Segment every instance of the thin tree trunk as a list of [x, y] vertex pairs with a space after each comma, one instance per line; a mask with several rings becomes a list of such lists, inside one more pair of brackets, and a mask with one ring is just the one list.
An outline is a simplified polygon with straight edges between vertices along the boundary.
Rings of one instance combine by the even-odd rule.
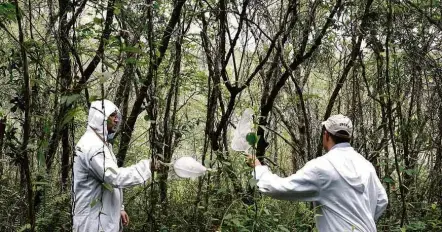
[[400, 223], [401, 228], [407, 220], [406, 212], [407, 214], [407, 208], [405, 198], [405, 190], [402, 181], [402, 174], [400, 170], [399, 160], [394, 133], [394, 123], [392, 113], [392, 105], [390, 85], [389, 66], [390, 65], [389, 60], [389, 48], [390, 38], [392, 31], [392, 5], [391, 0], [388, 0], [388, 4], [387, 27], [387, 33], [385, 45], [386, 51], [386, 64], [385, 77], [385, 81], [387, 88], [387, 113], [389, 132], [393, 150], [396, 170], [398, 177], [399, 190], [400, 190], [402, 206], [402, 213]]
[[[302, 117], [298, 116], [301, 123], [299, 127], [299, 133], [303, 137], [299, 139], [303, 141], [307, 144], [306, 151], [307, 149], [307, 155], [306, 159], [309, 160], [313, 159], [313, 155], [311, 147], [311, 134], [308, 115], [307, 112], [305, 105], [305, 102], [302, 90], [297, 80], [292, 76], [290, 77], [295, 85], [296, 90], [296, 94], [299, 96], [299, 100], [297, 103], [297, 108], [301, 110], [302, 114]], [[304, 147], [300, 148], [304, 150]]]
[[71, 169], [70, 163], [70, 159], [72, 152], [72, 148], [71, 150], [72, 143], [70, 143], [70, 129], [69, 131], [67, 126], [66, 128], [62, 133], [62, 146], [63, 148], [61, 156], [61, 190], [63, 191], [67, 191], [68, 189], [68, 182], [70, 167]]
[[[70, 26], [68, 26], [67, 18], [67, 14], [69, 10], [69, 1], [63, 0], [59, 0], [60, 12], [63, 12], [63, 15], [60, 19], [60, 34], [59, 36], [61, 44], [59, 46], [60, 55], [59, 56], [59, 61], [60, 65], [59, 74], [61, 78], [61, 93], [65, 96], [69, 96], [70, 92], [69, 90], [72, 83], [72, 74], [70, 54], [69, 40], [69, 36]], [[63, 150], [61, 156], [61, 173], [62, 189], [66, 190], [67, 185], [67, 181], [69, 173], [69, 159], [72, 151], [71, 147], [71, 143], [69, 141], [70, 130], [69, 130], [71, 122], [61, 125], [61, 131]], [[61, 104], [61, 118], [65, 118], [66, 114], [72, 106], [65, 104]], [[49, 163], [48, 172], [50, 172], [51, 163]]]
[[[436, 153], [434, 165], [432, 168], [430, 177], [431, 176], [433, 177], [431, 181], [430, 188], [435, 190], [437, 191], [430, 191], [429, 194], [429, 202], [435, 202], [442, 203], [442, 198], [439, 196], [442, 196], [442, 187], [440, 187], [440, 182], [441, 184], [442, 179], [440, 174], [442, 173], [442, 154], [442, 140], [442, 120], [439, 120], [438, 121], [438, 136], [436, 136]], [[440, 98], [439, 101], [438, 113], [439, 119], [441, 119], [442, 117], [442, 98]]]
[[3, 179], [4, 166], [3, 166], [5, 162], [4, 151], [3, 153], [4, 138], [6, 130], [6, 124], [7, 118], [5, 117], [1, 118], [0, 119], [0, 179]]
[[[177, 91], [177, 86], [179, 81], [181, 77], [180, 73], [181, 69], [181, 59], [183, 35], [180, 35], [175, 44], [175, 60], [173, 69], [173, 73], [170, 88], [166, 100], [165, 114], [163, 124], [164, 135], [163, 138], [164, 150], [163, 148], [164, 156], [164, 162], [169, 163], [171, 162], [173, 147], [173, 123], [175, 120], [174, 116], [176, 116], [176, 105], [178, 100], [176, 95]], [[161, 173], [160, 184], [160, 202], [165, 203], [167, 202], [167, 181], [169, 168], [165, 165], [160, 171]]]
[[23, 134], [23, 138], [20, 150], [20, 168], [22, 172], [26, 179], [26, 184], [28, 208], [28, 223], [30, 224], [32, 232], [35, 231], [35, 218], [33, 193], [31, 173], [31, 168], [29, 164], [28, 149], [30, 135], [31, 125], [31, 90], [29, 72], [27, 56], [26, 51], [24, 45], [24, 34], [22, 26], [22, 21], [21, 14], [19, 10], [19, 5], [17, 0], [15, 0], [16, 11], [16, 15], [19, 33], [20, 52], [23, 64], [23, 78], [24, 86], [23, 90], [24, 102], [24, 113]]
[[[207, 80], [207, 103], [206, 118], [204, 136], [204, 141], [202, 155], [202, 164], [206, 166], [206, 160], [210, 142], [210, 134], [214, 127], [215, 123], [215, 114], [217, 102], [217, 92], [215, 89], [215, 85], [212, 83], [213, 77], [215, 74], [211, 51], [209, 48], [209, 39], [207, 35], [208, 28], [208, 24], [205, 17], [204, 13], [199, 14], [202, 24], [202, 30], [200, 34], [201, 39], [203, 48], [205, 52], [207, 65], [209, 76]], [[206, 179], [207, 186], [209, 186], [211, 177], [210, 172], [207, 176], [199, 179], [198, 189], [194, 205], [194, 218], [198, 221], [202, 221], [200, 212], [198, 208], [203, 196], [202, 195], [202, 190]], [[205, 196], [206, 202], [207, 202], [209, 198], [209, 193], [207, 190]], [[205, 226], [202, 222], [199, 227], [203, 230]], [[199, 2], [199, 6], [202, 7], [202, 2]], [[211, 162], [211, 154], [210, 156], [209, 162]], [[207, 203], [206, 205], [206, 211], [207, 209]]]
[[[125, 101], [126, 94], [131, 87], [131, 82], [135, 79], [136, 69], [137, 66], [135, 62], [127, 62], [122, 76], [116, 92], [115, 97], [114, 103], [117, 107], [121, 107], [121, 103]], [[136, 47], [139, 40], [139, 36], [135, 37], [128, 33], [123, 33], [122, 37], [124, 38], [126, 47]], [[137, 59], [137, 54], [132, 52], [126, 52], [125, 56], [125, 60], [130, 60]], [[122, 22], [123, 28], [124, 30], [128, 30], [125, 22]], [[122, 112], [123, 116], [126, 116], [127, 112]], [[120, 20], [123, 21], [127, 19], [124, 17]], [[124, 119], [121, 123], [125, 123]]]
[[[69, 90], [72, 83], [72, 76], [69, 41], [69, 37], [70, 27], [66, 24], [68, 24], [67, 15], [69, 12], [70, 5], [69, 1], [65, 0], [59, 0], [59, 24], [58, 39], [59, 61], [58, 78], [60, 82], [60, 90], [62, 96], [69, 96], [70, 92]], [[62, 125], [62, 122], [68, 111], [70, 109], [70, 105], [60, 104], [60, 107], [55, 118], [55, 124], [49, 144], [48, 149], [46, 156], [46, 164], [48, 174], [51, 170], [53, 162], [61, 137], [69, 134], [68, 124]]]

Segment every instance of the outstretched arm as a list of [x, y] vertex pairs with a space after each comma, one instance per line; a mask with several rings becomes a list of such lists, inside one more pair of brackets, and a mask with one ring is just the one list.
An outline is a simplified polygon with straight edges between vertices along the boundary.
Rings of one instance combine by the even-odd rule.
[[311, 201], [318, 201], [320, 196], [320, 178], [314, 165], [312, 162], [307, 163], [303, 168], [291, 176], [284, 178], [278, 176], [272, 173], [267, 166], [262, 166], [256, 158], [251, 163], [250, 160], [254, 158], [249, 155], [249, 164], [255, 168], [254, 175], [255, 179], [259, 181], [257, 184], [259, 191], [274, 198], [288, 200]]
[[150, 160], [142, 160], [138, 162], [138, 163], [128, 167], [118, 167], [111, 154], [107, 154], [102, 151], [100, 151], [88, 159], [90, 168], [92, 172], [99, 179], [106, 183], [111, 184], [115, 188], [124, 188], [129, 187], [135, 185], [141, 184], [148, 180], [151, 176]]

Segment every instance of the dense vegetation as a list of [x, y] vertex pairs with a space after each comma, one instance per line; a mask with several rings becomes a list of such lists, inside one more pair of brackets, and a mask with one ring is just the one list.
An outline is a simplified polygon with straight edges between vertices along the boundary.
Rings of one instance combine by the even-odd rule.
[[132, 0], [36, 0], [20, 1], [0, 1], [0, 231], [69, 231], [71, 226], [71, 170], [75, 144], [86, 128], [88, 104], [93, 100], [106, 98], [113, 101], [123, 112], [123, 122], [114, 144], [119, 165], [130, 165], [143, 158], [155, 158], [167, 163], [183, 155], [192, 156], [215, 170], [196, 180], [177, 178], [167, 165], [155, 173], [154, 182], [125, 190], [125, 205], [131, 220], [128, 231], [314, 231], [314, 210], [309, 203], [279, 201], [258, 195], [251, 180], [251, 169], [245, 165], [243, 155], [230, 149], [230, 141], [235, 124], [245, 108], [252, 108], [256, 114], [254, 128], [259, 138], [255, 151], [258, 156], [263, 156], [274, 171], [282, 175], [289, 175], [299, 169], [308, 161], [322, 154], [320, 122], [332, 114], [342, 113], [351, 117], [354, 124], [353, 146], [374, 165], [389, 195], [389, 207], [378, 223], [379, 231], [442, 231], [442, 16], [442, 2], [435, 0], [368, 0], [358, 1], [336, 0], [251, 1], [203, 0], [146, 1]]

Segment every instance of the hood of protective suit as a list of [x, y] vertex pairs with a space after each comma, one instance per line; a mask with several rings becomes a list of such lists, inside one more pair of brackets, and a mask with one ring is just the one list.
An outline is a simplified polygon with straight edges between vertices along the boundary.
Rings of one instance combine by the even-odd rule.
[[117, 131], [121, 122], [121, 114], [119, 110], [115, 104], [108, 100], [101, 100], [92, 102], [89, 110], [88, 119], [88, 127], [104, 137], [106, 139], [108, 135], [107, 122], [108, 117], [113, 113], [117, 111], [118, 123], [114, 128], [114, 131]]
[[370, 175], [370, 171], [365, 167], [370, 167], [370, 165], [366, 165], [367, 160], [354, 150], [349, 143], [341, 143], [335, 145], [327, 154], [329, 161], [342, 178], [353, 188], [360, 193], [364, 192], [368, 183]]

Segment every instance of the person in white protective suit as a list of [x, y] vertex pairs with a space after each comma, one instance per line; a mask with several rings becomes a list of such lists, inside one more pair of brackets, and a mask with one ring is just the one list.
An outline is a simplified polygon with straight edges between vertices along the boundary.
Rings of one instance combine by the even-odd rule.
[[116, 232], [122, 230], [122, 224], [126, 225], [130, 222], [127, 214], [124, 210], [123, 201], [122, 188], [128, 187], [145, 183], [151, 176], [151, 160], [142, 160], [136, 164], [129, 167], [122, 168], [117, 166], [117, 161], [112, 149], [112, 145], [108, 142], [117, 130], [121, 120], [121, 115], [119, 110], [111, 101], [105, 100], [101, 100], [92, 102], [89, 112], [87, 130], [76, 145], [76, 154], [74, 158], [73, 171], [73, 231], [78, 232], [93, 232], [97, 231]]
[[377, 175], [374, 166], [351, 147], [350, 142], [352, 131], [352, 122], [348, 117], [341, 115], [335, 115], [322, 122], [323, 129], [322, 142], [327, 154], [307, 162], [305, 166], [294, 174], [285, 178], [280, 177], [272, 173], [267, 166], [261, 165], [260, 161], [251, 155], [248, 156], [247, 164], [255, 169], [254, 173], [259, 191], [266, 195], [277, 199], [305, 201], [313, 201], [317, 211], [316, 218], [316, 226], [320, 232], [333, 232], [352, 231], [373, 232], [377, 231], [375, 223], [384, 211], [388, 203], [386, 192]]

